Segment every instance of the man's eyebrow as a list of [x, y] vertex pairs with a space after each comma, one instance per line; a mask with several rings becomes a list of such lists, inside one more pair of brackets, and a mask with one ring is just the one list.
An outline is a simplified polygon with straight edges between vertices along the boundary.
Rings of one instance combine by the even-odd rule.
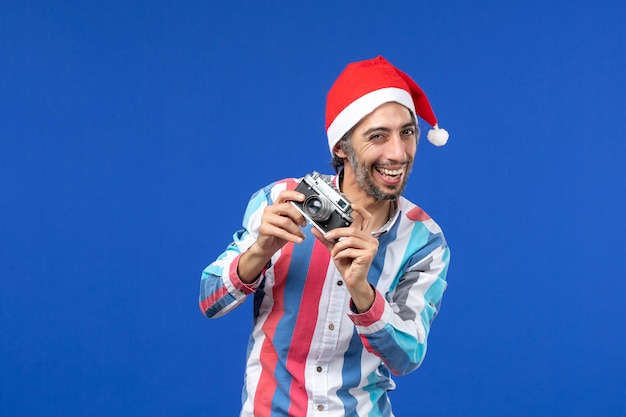
[[[366, 130], [363, 134], [364, 135], [368, 135], [376, 131], [390, 132], [391, 130], [390, 128], [380, 126], [382, 127], [373, 127]], [[401, 129], [404, 129], [410, 127], [417, 128], [417, 124], [411, 121], [402, 126]]]
[[373, 127], [371, 128], [370, 128], [363, 133], [363, 135], [367, 135], [376, 131], [381, 131], [388, 132], [392, 130], [386, 127]]

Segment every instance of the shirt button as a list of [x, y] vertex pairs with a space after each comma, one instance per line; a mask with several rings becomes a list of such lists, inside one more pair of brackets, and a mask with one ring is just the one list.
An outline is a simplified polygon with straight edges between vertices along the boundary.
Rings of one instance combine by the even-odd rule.
[[339, 280], [337, 283], [338, 286], [342, 286], [343, 285], [343, 281]]
[[317, 372], [322, 372], [323, 368], [320, 366], [319, 366], [316, 368]]
[[329, 324], [329, 326], [328, 326], [330, 330], [334, 330], [335, 327], [334, 324]]
[[361, 322], [357, 320], [353, 322], [355, 323], [353, 324], [357, 325], [361, 325]]
[[323, 411], [324, 410], [324, 406], [322, 405], [318, 405], [317, 408], [319, 411]]

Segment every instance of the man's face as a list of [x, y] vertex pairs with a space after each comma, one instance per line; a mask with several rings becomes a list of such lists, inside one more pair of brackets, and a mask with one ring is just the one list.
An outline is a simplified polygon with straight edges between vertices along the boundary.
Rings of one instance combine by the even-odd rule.
[[409, 110], [400, 104], [391, 102], [382, 105], [363, 119], [354, 129], [350, 143], [336, 153], [340, 156], [347, 159], [346, 164], [353, 172], [357, 183], [368, 195], [379, 201], [396, 199], [403, 193], [413, 162], [417, 146], [418, 133], [416, 124]]

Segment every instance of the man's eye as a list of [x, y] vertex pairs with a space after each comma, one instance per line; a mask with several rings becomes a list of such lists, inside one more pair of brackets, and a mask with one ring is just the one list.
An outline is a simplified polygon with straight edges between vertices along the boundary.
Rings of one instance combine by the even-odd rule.
[[406, 135], [413, 135], [415, 134], [415, 130], [413, 129], [407, 129], [403, 131], [403, 134]]

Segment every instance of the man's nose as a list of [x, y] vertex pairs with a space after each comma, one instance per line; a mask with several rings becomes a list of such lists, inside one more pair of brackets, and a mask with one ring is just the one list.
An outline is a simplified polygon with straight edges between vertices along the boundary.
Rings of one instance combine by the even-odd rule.
[[385, 154], [387, 159], [400, 162], [406, 160], [406, 150], [404, 142], [398, 133], [393, 133], [385, 148]]

